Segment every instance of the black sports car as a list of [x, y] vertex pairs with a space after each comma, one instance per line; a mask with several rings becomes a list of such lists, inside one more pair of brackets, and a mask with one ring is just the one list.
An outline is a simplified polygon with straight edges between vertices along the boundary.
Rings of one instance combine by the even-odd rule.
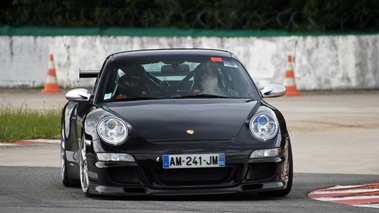
[[63, 186], [81, 185], [82, 191], [87, 195], [115, 195], [119, 196], [156, 195], [184, 195], [246, 193], [257, 193], [263, 196], [285, 196], [291, 191], [293, 176], [293, 168], [290, 138], [283, 115], [276, 109], [261, 99], [268, 97], [284, 96], [286, 89], [283, 85], [269, 84], [259, 91], [244, 67], [234, 54], [220, 50], [198, 49], [163, 49], [159, 50], [143, 50], [114, 53], [107, 57], [100, 71], [79, 71], [80, 78], [97, 78], [91, 93], [85, 88], [74, 89], [65, 94], [68, 101], [62, 112], [61, 147], [61, 169]]

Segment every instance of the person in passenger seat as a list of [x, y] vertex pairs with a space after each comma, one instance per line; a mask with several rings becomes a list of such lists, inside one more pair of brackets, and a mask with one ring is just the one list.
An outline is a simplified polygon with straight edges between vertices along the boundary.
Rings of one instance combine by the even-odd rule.
[[225, 92], [221, 87], [221, 85], [219, 81], [219, 72], [216, 66], [210, 61], [200, 66], [203, 66], [203, 69], [196, 73], [195, 74], [195, 81], [198, 81], [197, 85], [194, 89], [193, 92], [196, 94], [205, 94], [214, 95], [225, 96]]

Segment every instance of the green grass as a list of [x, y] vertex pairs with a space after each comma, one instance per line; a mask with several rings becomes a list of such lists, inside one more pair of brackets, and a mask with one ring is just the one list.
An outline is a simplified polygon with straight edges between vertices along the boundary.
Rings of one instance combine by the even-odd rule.
[[45, 111], [37, 110], [32, 110], [23, 108], [19, 109], [13, 109], [9, 107], [4, 108], [0, 109], [0, 142], [11, 142], [20, 140], [31, 139], [58, 139], [60, 136], [60, 127], [61, 111], [57, 109], [43, 110]]

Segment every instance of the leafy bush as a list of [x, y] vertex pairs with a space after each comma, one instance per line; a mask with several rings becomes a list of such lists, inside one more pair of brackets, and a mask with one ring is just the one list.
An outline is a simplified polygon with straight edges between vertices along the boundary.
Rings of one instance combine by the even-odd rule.
[[134, 28], [160, 28], [242, 30], [276, 30], [299, 31], [377, 31], [379, 24], [379, 0], [306, 0], [209, 0], [114, 0], [110, 1], [98, 0], [88, 1], [66, 0], [1, 0], [0, 5], [0, 25], [19, 26], [43, 26], [66, 27], [87, 27], [106, 28], [111, 27]]

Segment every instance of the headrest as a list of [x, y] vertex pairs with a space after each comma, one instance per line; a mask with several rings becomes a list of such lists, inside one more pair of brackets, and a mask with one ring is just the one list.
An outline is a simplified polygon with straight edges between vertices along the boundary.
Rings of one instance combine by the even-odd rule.
[[161, 72], [164, 73], [169, 73], [176, 72], [187, 73], [191, 70], [190, 69], [188, 64], [179, 64], [176, 66], [170, 65], [172, 64], [166, 64], [168, 65], [163, 65], [161, 68]]

